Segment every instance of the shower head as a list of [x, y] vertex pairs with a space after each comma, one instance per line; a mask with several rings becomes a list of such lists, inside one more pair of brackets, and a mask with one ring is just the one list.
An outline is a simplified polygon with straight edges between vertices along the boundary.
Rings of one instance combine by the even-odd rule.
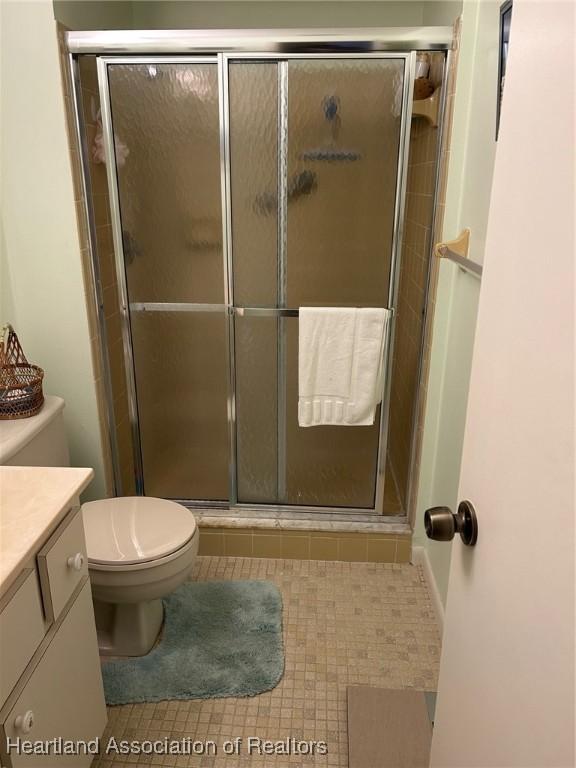
[[334, 162], [353, 162], [361, 159], [361, 154], [353, 150], [340, 150], [335, 148], [339, 137], [342, 121], [340, 114], [341, 103], [339, 97], [333, 95], [324, 97], [322, 103], [322, 107], [325, 119], [330, 127], [331, 141], [329, 146], [307, 150], [300, 155], [300, 159], [307, 161]]
[[336, 149], [326, 148], [320, 148], [303, 152], [300, 156], [302, 160], [309, 161], [334, 162], [354, 162], [361, 159], [361, 155], [359, 152], [351, 150], [334, 150]]

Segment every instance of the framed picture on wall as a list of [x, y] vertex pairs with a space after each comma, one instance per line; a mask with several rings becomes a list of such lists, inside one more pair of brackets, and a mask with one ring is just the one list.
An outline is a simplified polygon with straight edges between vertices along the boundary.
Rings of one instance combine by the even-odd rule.
[[498, 138], [501, 109], [504, 88], [509, 41], [512, 12], [512, 0], [507, 0], [500, 7], [499, 46], [497, 103], [496, 122], [496, 141]]

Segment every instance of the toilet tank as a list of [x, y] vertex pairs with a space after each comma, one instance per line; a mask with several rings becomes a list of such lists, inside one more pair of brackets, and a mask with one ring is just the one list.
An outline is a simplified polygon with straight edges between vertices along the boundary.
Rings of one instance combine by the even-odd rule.
[[9, 420], [0, 420], [0, 465], [23, 466], [69, 466], [70, 460], [63, 419], [64, 399], [53, 396], [46, 396], [42, 410], [36, 415], [25, 419]]

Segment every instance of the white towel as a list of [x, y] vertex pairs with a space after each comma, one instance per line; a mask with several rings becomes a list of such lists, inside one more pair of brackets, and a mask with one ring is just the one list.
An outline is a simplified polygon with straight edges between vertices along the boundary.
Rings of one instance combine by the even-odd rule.
[[372, 425], [374, 421], [376, 407], [382, 397], [384, 354], [386, 332], [390, 314], [389, 310], [377, 308], [330, 308], [304, 307], [299, 309], [299, 395], [298, 420], [301, 427], [321, 425]]

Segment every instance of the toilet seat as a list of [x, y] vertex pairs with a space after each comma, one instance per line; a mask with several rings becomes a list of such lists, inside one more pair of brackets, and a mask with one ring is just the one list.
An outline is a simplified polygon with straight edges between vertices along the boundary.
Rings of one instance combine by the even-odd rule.
[[176, 502], [150, 497], [119, 497], [84, 503], [82, 507], [89, 565], [94, 570], [133, 570], [143, 567], [151, 567], [178, 557], [182, 550], [187, 548], [197, 531], [197, 527], [194, 515], [184, 507]]

